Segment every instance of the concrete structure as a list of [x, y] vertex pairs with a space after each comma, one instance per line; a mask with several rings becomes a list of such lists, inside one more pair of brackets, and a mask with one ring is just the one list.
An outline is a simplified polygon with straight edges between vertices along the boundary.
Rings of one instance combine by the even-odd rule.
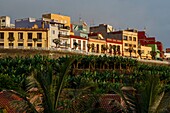
[[115, 31], [114, 30], [112, 26], [105, 24], [99, 24], [99, 26], [94, 26], [90, 27], [90, 32], [93, 33], [98, 33], [102, 34], [102, 35], [105, 39], [108, 38], [108, 33]]
[[49, 46], [48, 29], [37, 28], [33, 29], [29, 28], [0, 28], [0, 47], [3, 48], [30, 48], [34, 47], [39, 48], [49, 48]]
[[138, 53], [137, 55], [138, 47], [138, 35], [137, 30], [133, 29], [126, 29], [128, 30], [124, 30], [112, 32], [111, 31], [108, 35], [109, 37], [114, 39], [121, 40], [122, 40], [122, 55], [125, 56], [130, 56], [130, 54], [129, 50], [132, 49], [132, 57], [137, 57]]
[[156, 49], [158, 49], [160, 54], [158, 55], [161, 55], [156, 57], [160, 57], [163, 58], [164, 57], [164, 53], [163, 46], [162, 42], [158, 41], [156, 41], [155, 37], [150, 37], [146, 35], [145, 31], [138, 31], [138, 38], [140, 45], [144, 46], [148, 46], [148, 44], [151, 48], [152, 46], [154, 50], [153, 51], [155, 50], [155, 46], [154, 48], [155, 44], [157, 47]]
[[[83, 37], [71, 35], [70, 38], [70, 42], [72, 50], [73, 49], [79, 50], [83, 52], [87, 52], [88, 50], [87, 46], [88, 42], [88, 39], [87, 39]], [[74, 43], [75, 41], [78, 45], [77, 49], [76, 47], [75, 49]]]
[[0, 16], [0, 28], [3, 28], [10, 27], [10, 17], [8, 16]]
[[37, 28], [48, 28], [49, 32], [49, 41], [48, 39], [49, 47], [51, 48], [56, 47], [55, 43], [52, 41], [55, 39], [59, 39], [61, 42], [61, 47], [64, 47], [68, 45], [64, 45], [67, 43], [69, 46], [70, 42], [70, 37], [69, 39], [70, 32], [70, 28], [65, 26], [65, 24], [59, 23], [55, 20], [44, 18], [37, 19], [33, 18], [26, 18], [24, 19], [19, 19], [15, 20], [15, 24], [16, 26], [14, 27], [19, 28], [34, 28], [32, 29]]
[[170, 53], [170, 48], [166, 48], [166, 53]]
[[74, 35], [77, 36], [83, 37], [87, 39], [88, 39], [89, 29], [89, 28], [85, 21], [84, 21], [80, 19], [79, 22], [73, 22], [71, 25], [71, 31], [74, 32]]
[[47, 13], [49, 14], [44, 14], [43, 13], [42, 18], [46, 18], [54, 20], [58, 22], [59, 23], [61, 23], [65, 25], [65, 26], [70, 28], [71, 22], [71, 18], [68, 16], [57, 14]]
[[[112, 55], [118, 55], [122, 56], [122, 47], [123, 41], [121, 40], [117, 40], [112, 38], [111, 40], [111, 38], [107, 38], [106, 41], [106, 43], [109, 49], [108, 48], [108, 52]], [[113, 45], [114, 47], [115, 45], [116, 53], [114, 53]], [[112, 47], [111, 48], [111, 46], [112, 46]]]
[[[138, 50], [141, 50], [142, 55], [141, 53], [141, 59], [152, 59], [151, 55], [150, 54], [151, 50], [152, 52], [152, 47], [146, 46], [138, 46]], [[137, 57], [140, 58], [140, 57], [139, 53]]]

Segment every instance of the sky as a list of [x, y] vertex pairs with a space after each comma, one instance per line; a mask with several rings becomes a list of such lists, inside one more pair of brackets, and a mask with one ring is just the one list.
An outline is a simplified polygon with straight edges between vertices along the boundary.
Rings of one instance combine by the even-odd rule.
[[70, 16], [72, 21], [78, 21], [79, 19], [80, 18], [84, 20], [90, 26], [102, 24], [108, 24], [113, 26], [116, 30], [120, 30], [129, 28], [136, 29], [140, 31], [145, 29], [148, 36], [152, 37], [156, 37], [156, 40], [162, 42], [164, 46], [164, 49], [168, 47], [170, 47], [170, 21], [170, 12], [169, 14], [170, 8], [170, 0], [0, 0], [0, 16], [2, 16], [6, 15], [11, 17], [13, 23], [15, 19], [27, 18], [28, 17], [41, 18], [41, 15], [45, 13], [55, 13]]

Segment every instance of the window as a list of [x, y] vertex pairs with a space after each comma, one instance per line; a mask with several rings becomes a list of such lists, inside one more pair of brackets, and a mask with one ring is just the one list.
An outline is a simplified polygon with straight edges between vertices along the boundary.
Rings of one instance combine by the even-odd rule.
[[42, 44], [37, 44], [37, 47], [42, 47]]
[[5, 22], [5, 20], [2, 20], [2, 22]]
[[23, 43], [18, 43], [18, 46], [23, 46]]
[[129, 47], [132, 47], [132, 44], [129, 44]]
[[128, 49], [124, 49], [125, 52], [128, 52]]
[[18, 39], [23, 39], [23, 33], [18, 33]]
[[2, 32], [0, 32], [0, 39], [4, 39], [4, 33]]
[[28, 47], [32, 47], [32, 43], [28, 43]]
[[133, 41], [136, 41], [136, 37], [133, 37]]
[[128, 38], [129, 37], [125, 36], [124, 35], [123, 40], [128, 40]]
[[9, 35], [9, 37], [14, 37], [14, 33], [10, 32]]
[[0, 47], [3, 47], [4, 45], [4, 43], [0, 43]]
[[52, 30], [52, 34], [55, 34], [55, 30]]
[[32, 39], [32, 33], [28, 33], [28, 39]]
[[136, 45], [133, 45], [134, 48], [136, 48]]
[[132, 37], [129, 37], [129, 40], [132, 41]]
[[37, 39], [39, 40], [40, 39], [41, 41], [42, 37], [42, 33], [37, 33]]
[[128, 46], [128, 43], [125, 43], [125, 46]]
[[86, 50], [86, 41], [83, 41], [83, 50]]
[[81, 50], [81, 40], [78, 40], [78, 49]]

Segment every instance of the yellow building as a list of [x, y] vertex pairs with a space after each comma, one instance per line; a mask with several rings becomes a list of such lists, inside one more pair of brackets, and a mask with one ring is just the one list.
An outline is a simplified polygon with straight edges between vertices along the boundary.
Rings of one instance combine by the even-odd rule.
[[[122, 56], [122, 42], [123, 44], [122, 40], [118, 40], [111, 38], [106, 38], [106, 42], [108, 47], [108, 53], [110, 53], [110, 55], [117, 55]], [[114, 46], [115, 46], [116, 47], [114, 47]], [[115, 48], [115, 51], [114, 49]], [[114, 52], [115, 52], [115, 53], [114, 54]]]
[[54, 14], [50, 13], [48, 14], [43, 14], [42, 17], [44, 18], [53, 19], [60, 23], [64, 24], [65, 26], [69, 26], [70, 29], [70, 26], [71, 20], [69, 16], [59, 15], [61, 14]]
[[[142, 54], [141, 55], [142, 60], [143, 59], [152, 59], [151, 55], [150, 54], [151, 50], [152, 52], [152, 47], [146, 46], [139, 46], [139, 51], [140, 49]], [[139, 54], [138, 57], [140, 57]]]
[[103, 49], [104, 44], [106, 47], [106, 42], [102, 35], [101, 34], [93, 33], [91, 34], [89, 34], [88, 46], [88, 50], [89, 52], [100, 53], [105, 53]]
[[0, 47], [3, 48], [29, 48], [33, 47], [42, 48], [47, 48], [49, 47], [48, 30], [48, 29], [37, 28], [31, 29], [33, 28], [0, 28]]
[[138, 53], [137, 54], [138, 48], [138, 35], [137, 30], [131, 29], [132, 30], [127, 29], [129, 30], [125, 30], [117, 31], [109, 33], [109, 38], [113, 38], [115, 39], [122, 40], [123, 44], [122, 42], [122, 55], [124, 56], [128, 56], [129, 58], [130, 54], [129, 50], [132, 50], [131, 55], [133, 57], [137, 57]]

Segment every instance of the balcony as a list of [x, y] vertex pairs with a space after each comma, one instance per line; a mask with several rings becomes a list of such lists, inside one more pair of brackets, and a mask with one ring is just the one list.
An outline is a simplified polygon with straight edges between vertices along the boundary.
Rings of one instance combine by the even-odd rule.
[[42, 42], [42, 39], [37, 39], [37, 42]]
[[33, 40], [32, 39], [28, 39], [27, 42], [32, 42]]
[[0, 42], [4, 42], [4, 39], [0, 39]]
[[24, 39], [18, 39], [18, 42], [24, 42]]
[[61, 25], [58, 29], [60, 30], [65, 29], [66, 30], [70, 30], [70, 27], [68, 26], [62, 26], [61, 28]]
[[66, 34], [58, 34], [58, 38], [59, 37], [69, 38], [70, 36]]

